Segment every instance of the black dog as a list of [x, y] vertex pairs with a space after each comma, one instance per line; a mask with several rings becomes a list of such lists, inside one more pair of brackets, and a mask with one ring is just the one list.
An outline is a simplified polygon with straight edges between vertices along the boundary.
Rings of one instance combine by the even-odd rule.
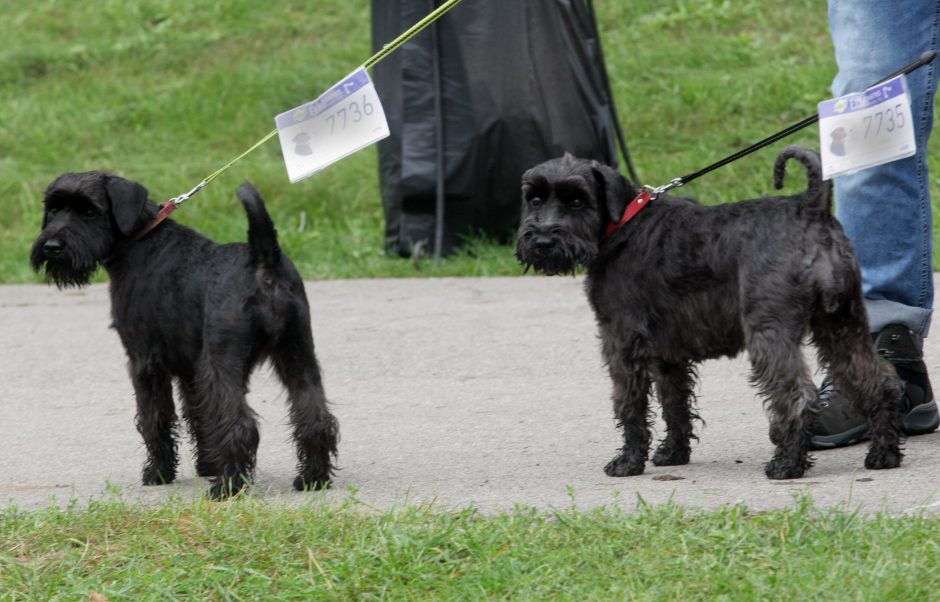
[[100, 263], [109, 275], [113, 322], [129, 357], [129, 370], [137, 400], [137, 426], [149, 454], [142, 473], [145, 486], [173, 482], [178, 462], [172, 380], [176, 380], [182, 408], [196, 447], [197, 474], [212, 477], [211, 497], [232, 495], [248, 483], [253, 473], [259, 436], [254, 414], [245, 401], [250, 372], [261, 362], [269, 359], [287, 390], [300, 471], [293, 484], [299, 490], [329, 486], [338, 436], [337, 422], [329, 412], [314, 351], [308, 305], [302, 281], [290, 260], [280, 249], [273, 224], [257, 191], [247, 182], [237, 191], [249, 218], [248, 243], [218, 245], [190, 229], [172, 221], [164, 221], [141, 239], [139, 235], [159, 211], [141, 184], [104, 173], [66, 173], [53, 182], [45, 193], [43, 229], [32, 248], [31, 265], [60, 287], [85, 285]]
[[893, 369], [877, 355], [870, 340], [857, 265], [849, 242], [830, 211], [830, 186], [822, 182], [818, 155], [795, 146], [782, 151], [775, 165], [775, 187], [781, 188], [786, 160], [796, 158], [809, 170], [809, 188], [804, 194], [705, 207], [662, 195], [649, 201], [629, 222], [608, 234], [608, 225], [619, 222], [636, 190], [614, 169], [567, 155], [534, 167], [523, 175], [523, 207], [516, 254], [522, 264], [545, 274], [573, 273], [578, 265], [587, 267], [586, 290], [601, 333], [603, 352], [614, 386], [614, 413], [623, 431], [624, 447], [604, 469], [610, 477], [642, 474], [650, 445], [649, 391], [654, 382], [668, 432], [652, 458], [657, 466], [688, 463], [693, 419], [699, 419], [692, 404], [697, 362], [748, 350], [754, 383], [766, 400], [771, 422], [770, 437], [777, 449], [764, 470], [771, 479], [798, 478], [813, 464], [808, 453], [817, 392], [801, 353], [801, 340], [810, 333], [820, 361], [868, 419], [872, 440], [864, 466], [875, 469], [899, 467], [901, 386]]

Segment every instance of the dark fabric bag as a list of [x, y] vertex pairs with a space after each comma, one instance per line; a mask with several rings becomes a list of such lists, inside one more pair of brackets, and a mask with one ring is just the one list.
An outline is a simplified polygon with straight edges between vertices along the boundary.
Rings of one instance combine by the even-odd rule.
[[[510, 241], [519, 218], [521, 174], [529, 167], [567, 152], [617, 167], [617, 119], [607, 81], [595, 18], [589, 0], [466, 0], [377, 65], [372, 75], [389, 122], [391, 136], [379, 143], [380, 186], [385, 213], [387, 251], [412, 256], [416, 244], [446, 254], [457, 248], [466, 235], [481, 234], [502, 242]], [[376, 51], [441, 4], [433, 0], [372, 0], [372, 40]]]

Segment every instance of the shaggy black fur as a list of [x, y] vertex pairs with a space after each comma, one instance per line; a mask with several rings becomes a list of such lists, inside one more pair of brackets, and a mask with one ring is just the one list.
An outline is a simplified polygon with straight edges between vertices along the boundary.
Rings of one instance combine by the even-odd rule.
[[538, 165], [523, 175], [523, 207], [516, 254], [522, 264], [545, 274], [573, 273], [577, 266], [587, 266], [586, 290], [601, 333], [603, 353], [613, 382], [614, 413], [623, 430], [624, 446], [604, 470], [610, 477], [642, 474], [649, 451], [651, 419], [647, 396], [655, 383], [668, 432], [652, 458], [657, 466], [688, 463], [695, 413], [692, 402], [697, 362], [747, 350], [752, 368], [751, 379], [765, 399], [775, 453], [764, 469], [770, 479], [798, 478], [813, 464], [808, 452], [816, 389], [801, 353], [803, 336], [810, 333], [821, 362], [869, 421], [872, 438], [864, 466], [874, 469], [897, 467], [901, 462], [900, 437], [901, 386], [892, 367], [876, 355], [869, 335], [858, 270], [848, 239], [831, 213], [830, 186], [822, 181], [818, 155], [800, 147], [787, 147], [775, 161], [775, 186], [781, 189], [785, 163], [790, 157], [799, 160], [808, 170], [809, 188], [805, 193], [789, 197], [771, 197], [711, 207], [698, 206], [662, 194], [623, 227], [605, 238], [606, 224], [618, 221], [636, 191], [615, 169], [569, 156]]
[[189, 228], [168, 220], [137, 242], [132, 236], [159, 211], [141, 184], [104, 173], [65, 173], [50, 185], [45, 194], [43, 228], [31, 251], [32, 267], [60, 287], [85, 285], [100, 263], [109, 273], [113, 324], [125, 347], [137, 402], [137, 425], [148, 455], [142, 472], [145, 486], [173, 482], [177, 473], [177, 417], [174, 407], [172, 382], [176, 380], [182, 413], [195, 443], [197, 473], [211, 478], [210, 496], [217, 498], [235, 494], [252, 479], [259, 436], [254, 413], [245, 401], [251, 370], [268, 359], [287, 390], [300, 471], [293, 484], [297, 490], [328, 487], [333, 471], [330, 457], [335, 456], [339, 428], [327, 405], [313, 343], [307, 301], [302, 280], [278, 244], [275, 229], [256, 190], [247, 182], [237, 191], [249, 218], [248, 243], [218, 245]]

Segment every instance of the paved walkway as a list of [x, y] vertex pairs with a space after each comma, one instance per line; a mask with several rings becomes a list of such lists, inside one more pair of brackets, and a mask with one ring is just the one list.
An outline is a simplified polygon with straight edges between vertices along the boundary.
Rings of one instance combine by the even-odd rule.
[[[864, 445], [818, 453], [816, 466], [802, 480], [768, 481], [761, 470], [772, 451], [761, 405], [747, 381], [747, 362], [742, 358], [710, 362], [702, 366], [699, 410], [706, 423], [688, 466], [661, 468], [650, 465], [642, 476], [608, 479], [601, 470], [620, 445], [609, 403], [610, 384], [601, 361], [595, 327], [578, 278], [524, 278], [334, 281], [309, 283], [315, 338], [329, 399], [341, 425], [340, 470], [332, 490], [324, 494], [294, 493], [291, 488], [295, 460], [287, 432], [285, 395], [266, 368], [253, 376], [250, 402], [261, 418], [261, 440], [254, 494], [296, 503], [318, 495], [340, 502], [354, 490], [358, 498], [384, 509], [394, 504], [434, 501], [441, 508], [475, 505], [484, 510], [510, 509], [515, 503], [547, 508], [576, 506], [583, 509], [614, 503], [635, 509], [639, 495], [649, 503], [675, 502], [705, 508], [741, 502], [756, 510], [792, 505], [797, 494], [810, 494], [819, 505], [905, 512], [940, 512], [940, 433], [910, 439], [902, 469], [870, 472], [863, 468]], [[0, 286], [0, 505], [28, 508], [106, 497], [116, 490], [128, 500], [158, 501], [174, 493], [197, 496], [207, 485], [195, 478], [188, 446], [184, 447], [180, 481], [170, 486], [143, 488], [138, 481], [144, 450], [134, 426], [134, 400], [119, 339], [109, 326], [107, 287], [96, 285], [80, 291], [34, 286]], [[936, 383], [940, 378], [940, 341], [927, 342], [927, 358]]]

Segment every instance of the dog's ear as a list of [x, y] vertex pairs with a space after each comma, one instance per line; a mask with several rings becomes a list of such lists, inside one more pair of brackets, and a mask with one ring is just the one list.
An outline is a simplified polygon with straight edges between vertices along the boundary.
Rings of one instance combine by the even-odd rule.
[[596, 161], [592, 161], [591, 168], [596, 182], [597, 200], [600, 206], [606, 209], [606, 217], [608, 222], [619, 222], [630, 199], [631, 186], [625, 177], [618, 171], [606, 165]]
[[144, 217], [144, 211], [148, 198], [149, 193], [145, 187], [136, 182], [115, 176], [108, 177], [106, 188], [110, 199], [111, 211], [120, 232], [125, 235], [129, 235], [137, 230]]

